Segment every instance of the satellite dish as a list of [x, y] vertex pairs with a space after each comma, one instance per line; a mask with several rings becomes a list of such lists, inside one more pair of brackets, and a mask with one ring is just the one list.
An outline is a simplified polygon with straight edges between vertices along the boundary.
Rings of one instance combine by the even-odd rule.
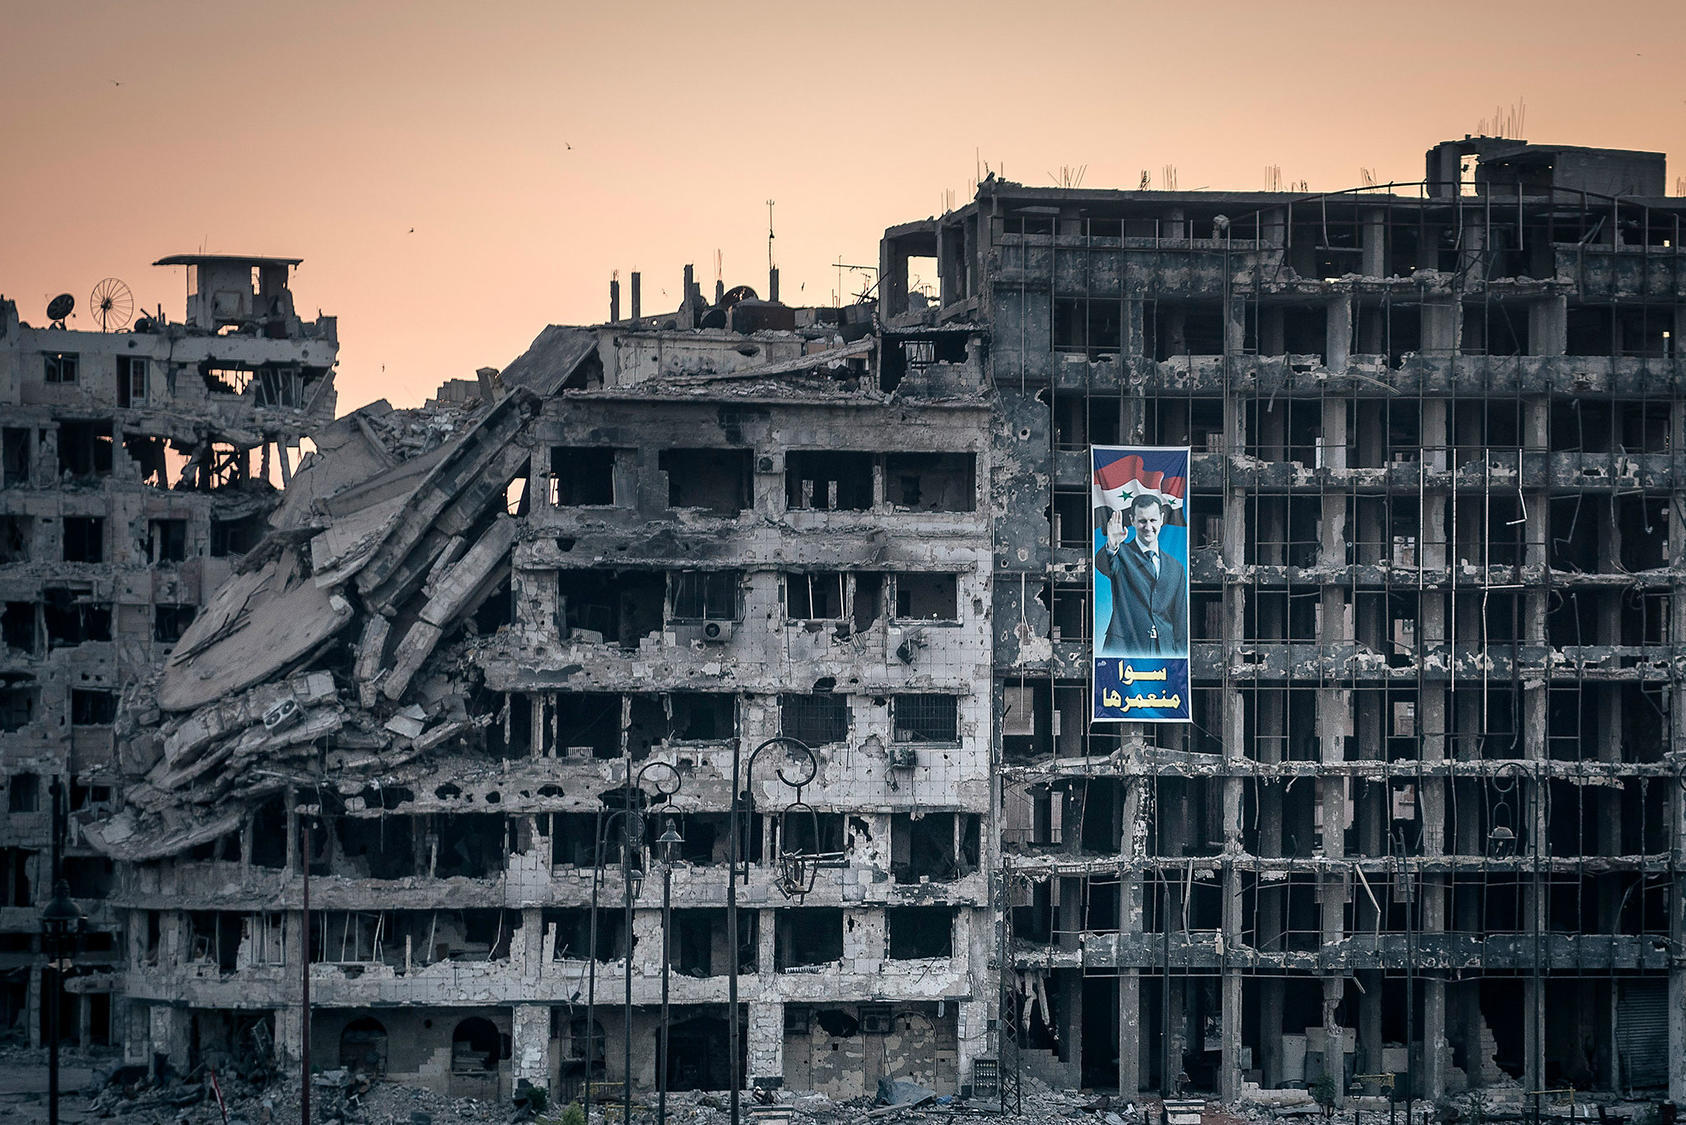
[[125, 283], [113, 276], [100, 281], [95, 287], [90, 298], [94, 316], [102, 331], [115, 331], [127, 326], [132, 315], [134, 304], [132, 292]]
[[47, 316], [50, 321], [63, 322], [73, 311], [75, 304], [75, 299], [70, 293], [61, 293], [52, 299], [47, 306]]

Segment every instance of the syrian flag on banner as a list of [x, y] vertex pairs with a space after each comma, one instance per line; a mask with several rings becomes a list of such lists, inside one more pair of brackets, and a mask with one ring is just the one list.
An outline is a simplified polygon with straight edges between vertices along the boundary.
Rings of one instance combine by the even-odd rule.
[[1127, 510], [1140, 495], [1153, 495], [1163, 503], [1166, 524], [1184, 525], [1186, 521], [1185, 499], [1187, 487], [1188, 452], [1184, 449], [1156, 450], [1094, 448], [1093, 453], [1095, 465], [1093, 492], [1096, 526], [1103, 526], [1109, 512]]

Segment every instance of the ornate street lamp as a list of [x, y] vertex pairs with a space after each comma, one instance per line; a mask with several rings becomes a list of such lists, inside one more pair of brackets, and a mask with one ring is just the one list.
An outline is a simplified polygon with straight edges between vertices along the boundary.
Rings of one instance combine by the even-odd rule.
[[[742, 831], [755, 813], [752, 787], [755, 764], [762, 754], [777, 745], [784, 749], [784, 761], [774, 770], [778, 780], [795, 794], [790, 804], [780, 811], [781, 827], [792, 813], [810, 816], [817, 827], [817, 813], [802, 800], [803, 789], [817, 777], [818, 761], [812, 749], [799, 739], [777, 735], [759, 744], [750, 754], [747, 764], [741, 763], [741, 741], [733, 744], [730, 832], [730, 866], [727, 893], [727, 914], [729, 955], [728, 1000], [729, 1059], [731, 1082], [729, 1104], [731, 1125], [740, 1125], [740, 1089], [742, 1085], [738, 990], [739, 962], [739, 930], [737, 886], [740, 875], [747, 885], [750, 857], [743, 856]], [[846, 864], [845, 853], [821, 854], [788, 849], [784, 833], [780, 833], [777, 886], [786, 897], [799, 901], [812, 889], [818, 868]]]

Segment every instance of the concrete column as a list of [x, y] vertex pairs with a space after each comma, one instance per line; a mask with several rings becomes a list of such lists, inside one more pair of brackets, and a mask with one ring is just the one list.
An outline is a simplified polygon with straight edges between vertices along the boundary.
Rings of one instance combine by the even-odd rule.
[[748, 1005], [747, 1063], [746, 1070], [749, 1086], [781, 1086], [784, 1080], [783, 1044], [784, 1040], [784, 1007], [783, 1003], [751, 1001]]
[[549, 1089], [552, 1071], [550, 1027], [551, 1018], [548, 1004], [514, 1004], [512, 1012], [511, 1057], [511, 1080], [518, 1086], [523, 1079], [535, 1087]]
[[[1139, 872], [1122, 869], [1131, 861], [1139, 857], [1148, 826], [1143, 822], [1141, 794], [1146, 783], [1145, 778], [1138, 778], [1126, 788], [1122, 802], [1119, 856], [1121, 868], [1119, 932], [1124, 941], [1138, 940], [1143, 931], [1143, 881]], [[1117, 1082], [1120, 1093], [1127, 1098], [1141, 1089], [1141, 1055], [1138, 1045], [1142, 1037], [1139, 969], [1121, 970], [1118, 993], [1118, 1041]]]
[[1074, 1083], [1081, 1083], [1083, 1048], [1083, 974], [1076, 970], [1057, 970], [1051, 975], [1060, 999], [1059, 1007], [1064, 1013], [1059, 1032], [1061, 1038], [1060, 1051], [1068, 1073], [1074, 1077]]
[[[186, 1073], [191, 1039], [191, 1013], [188, 1009], [159, 1004], [151, 1005], [149, 1037], [154, 1058], [161, 1056], [180, 1073]], [[300, 1040], [296, 1018], [294, 1024], [290, 1055], [282, 1053], [279, 1032], [281, 1022], [278, 1018], [277, 1047], [282, 1059], [298, 1065]]]
[[1340, 370], [1346, 367], [1350, 355], [1353, 333], [1353, 303], [1350, 295], [1344, 295], [1328, 305], [1325, 352], [1325, 365], [1332, 370]]
[[1420, 346], [1423, 354], [1435, 356], [1455, 355], [1459, 349], [1462, 323], [1460, 306], [1452, 296], [1432, 299], [1426, 299], [1421, 308]]
[[1560, 356], [1566, 353], [1567, 317], [1567, 295], [1548, 296], [1529, 305], [1527, 354], [1537, 356]]
[[1363, 212], [1361, 271], [1367, 277], [1385, 277], [1385, 235], [1384, 212], [1379, 209], [1371, 209]]
[[[961, 1085], [969, 1090], [974, 1082], [974, 1065], [977, 1058], [992, 1053], [988, 1025], [990, 1003], [983, 999], [959, 1001], [957, 1005], [956, 1024], [958, 1050], [957, 1055], [957, 1071]], [[782, 1012], [781, 1008], [781, 1033], [779, 1038], [780, 1070], [782, 1074]], [[984, 916], [980, 911], [976, 925], [983, 926]], [[980, 987], [993, 988], [993, 981], [986, 981]]]

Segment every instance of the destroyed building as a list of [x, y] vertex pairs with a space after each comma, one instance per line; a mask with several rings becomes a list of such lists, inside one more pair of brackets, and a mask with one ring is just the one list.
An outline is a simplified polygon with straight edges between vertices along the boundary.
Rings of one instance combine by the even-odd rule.
[[[684, 838], [672, 872], [669, 1088], [728, 1087], [728, 969], [741, 970], [742, 1068], [749, 1081], [859, 1097], [887, 1070], [953, 1090], [987, 1048], [996, 936], [991, 905], [990, 417], [981, 348], [913, 373], [886, 391], [868, 310], [795, 310], [737, 289], [709, 303], [690, 285], [679, 312], [546, 331], [507, 369], [448, 385], [428, 410], [359, 410], [320, 431], [261, 542], [186, 631], [156, 678], [126, 699], [125, 807], [85, 831], [123, 865], [117, 901], [128, 914], [127, 1035], [135, 1059], [158, 1053], [177, 1065], [271, 1041], [285, 1060], [357, 1066], [454, 1094], [506, 1097], [521, 1080], [579, 1097], [588, 1077], [619, 1084], [630, 1034], [633, 1085], [653, 1087], [662, 985], [661, 883], [641, 853], [629, 872], [605, 810], [626, 806], [628, 778], [662, 762], [661, 784], [630, 798]], [[736, 949], [725, 923], [733, 753], [778, 737], [798, 739], [817, 756], [812, 781], [792, 793], [783, 760], [744, 774], [757, 806], [741, 833], [750, 861]], [[784, 855], [826, 855], [793, 894]], [[310, 1032], [301, 1023], [301, 958], [310, 958]], [[395, 427], [419, 436], [405, 448], [389, 440]]]
[[[1681, 864], [1686, 855], [1686, 707], [1676, 700], [1686, 593], [1681, 222], [1686, 200], [1665, 197], [1663, 155], [1478, 138], [1436, 145], [1423, 181], [1320, 195], [1039, 189], [988, 181], [962, 210], [889, 230], [882, 245], [885, 363], [914, 329], [985, 326], [997, 418], [991, 454], [1004, 933], [1001, 1071], [1071, 1087], [1200, 1091], [1234, 1099], [1247, 1083], [1376, 1091], [1373, 1075], [1399, 1073], [1399, 1092], [1429, 1098], [1470, 1086], [1686, 1093], [1686, 973]], [[1089, 726], [1090, 444], [1190, 445], [1193, 724]], [[934, 307], [900, 288], [919, 259], [934, 260], [943, 278]]]
[[112, 993], [114, 974], [124, 963], [124, 915], [110, 896], [116, 879], [112, 858], [91, 847], [79, 827], [120, 807], [124, 783], [113, 733], [120, 692], [168, 653], [247, 549], [262, 539], [301, 436], [333, 419], [336, 324], [331, 316], [305, 322], [296, 315], [288, 282], [295, 260], [191, 255], [158, 262], [188, 269], [186, 319], [134, 312], [132, 294], [114, 278], [100, 283], [80, 320], [103, 330], [67, 329], [75, 301], [67, 295], [53, 301], [46, 328], [26, 324], [12, 300], [0, 299], [0, 761], [6, 791], [0, 851], [0, 1032], [39, 1043], [44, 1025], [39, 912], [53, 895], [54, 804], [64, 809], [61, 873], [90, 922], [62, 1010], [64, 1034], [88, 1044], [122, 1040]]
[[[457, 1093], [506, 1096], [521, 1079], [576, 1097], [589, 1078], [654, 1086], [664, 937], [659, 867], [645, 849], [598, 865], [606, 825], [630, 801], [683, 828], [673, 879], [671, 1088], [721, 1088], [729, 1061], [728, 965], [740, 968], [745, 1082], [855, 1096], [881, 1076], [1008, 1098], [1032, 1075], [1059, 1087], [1241, 1094], [1393, 1072], [1416, 1098], [1497, 1086], [1686, 1094], [1686, 713], [1673, 705], [1686, 571], [1680, 214], [1658, 155], [1466, 137], [1431, 149], [1424, 181], [1324, 194], [1037, 189], [988, 178], [964, 208], [886, 231], [876, 299], [841, 309], [795, 309], [741, 287], [706, 299], [688, 275], [679, 310], [644, 317], [634, 274], [630, 313], [593, 328], [546, 328], [525, 355], [413, 412], [374, 406], [323, 426], [264, 530], [151, 677], [125, 694], [111, 784], [120, 806], [78, 818], [79, 836], [117, 864], [125, 1050], [178, 1065], [257, 1042]], [[1193, 724], [1090, 724], [1091, 444], [1190, 445]], [[724, 936], [733, 755], [783, 736], [815, 748], [815, 775], [795, 793], [766, 762], [754, 773], [739, 948]], [[672, 796], [626, 792], [652, 762], [680, 780]], [[824, 857], [796, 890], [789, 857]]]

